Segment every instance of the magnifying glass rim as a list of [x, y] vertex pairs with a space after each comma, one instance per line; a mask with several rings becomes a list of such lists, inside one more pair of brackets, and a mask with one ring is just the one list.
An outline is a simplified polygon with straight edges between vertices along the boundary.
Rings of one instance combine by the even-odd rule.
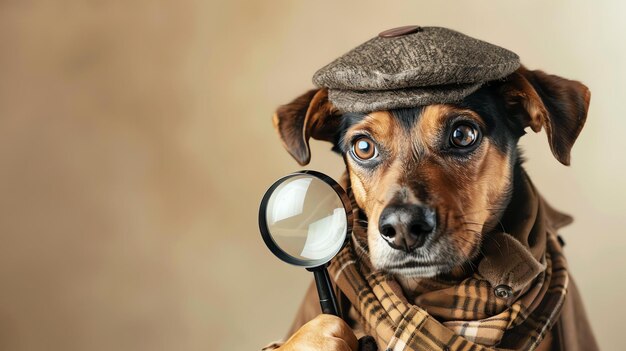
[[[353, 217], [351, 202], [344, 189], [332, 178], [320, 172], [309, 170], [305, 170], [292, 173], [278, 179], [265, 193], [260, 204], [259, 213], [259, 227], [263, 240], [272, 253], [284, 262], [301, 267], [310, 268], [321, 266], [330, 261], [343, 247], [350, 236], [352, 231]], [[319, 179], [330, 185], [335, 192], [339, 197], [344, 207], [347, 221], [344, 243], [334, 252], [323, 259], [313, 260], [306, 260], [311, 263], [304, 263], [304, 259], [298, 259], [280, 248], [280, 247], [274, 240], [268, 228], [266, 213], [268, 203], [273, 192], [280, 185], [287, 179], [303, 175], [309, 175]]]

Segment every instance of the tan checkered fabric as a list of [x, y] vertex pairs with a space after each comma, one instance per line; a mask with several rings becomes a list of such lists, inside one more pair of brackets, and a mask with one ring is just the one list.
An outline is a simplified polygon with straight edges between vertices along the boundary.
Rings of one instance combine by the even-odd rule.
[[[329, 268], [338, 288], [345, 294], [356, 309], [366, 332], [376, 337], [379, 344], [390, 350], [484, 350], [501, 343], [501, 349], [534, 350], [558, 317], [567, 290], [568, 280], [565, 260], [561, 253], [559, 244], [554, 236], [548, 236], [548, 250], [545, 257], [546, 268], [534, 285], [508, 306], [505, 301], [494, 296], [493, 287], [477, 274], [459, 283], [429, 292], [438, 298], [425, 299], [420, 295], [420, 306], [408, 303], [396, 281], [391, 276], [379, 271], [370, 271], [368, 267], [357, 259], [352, 246], [348, 246], [338, 255]], [[423, 285], [447, 285], [439, 281], [424, 281]], [[439, 318], [434, 317], [426, 311], [436, 310]]]

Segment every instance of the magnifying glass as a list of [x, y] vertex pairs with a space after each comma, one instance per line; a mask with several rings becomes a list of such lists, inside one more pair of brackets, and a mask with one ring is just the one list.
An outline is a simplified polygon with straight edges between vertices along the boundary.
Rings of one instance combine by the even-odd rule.
[[319, 172], [307, 170], [293, 173], [278, 180], [267, 190], [261, 202], [259, 214], [259, 225], [262, 238], [268, 247], [279, 259], [290, 264], [303, 267], [313, 272], [323, 313], [339, 316], [337, 303], [326, 267], [327, 263], [341, 250], [352, 228], [352, 210], [348, 196], [338, 183], [329, 177]]

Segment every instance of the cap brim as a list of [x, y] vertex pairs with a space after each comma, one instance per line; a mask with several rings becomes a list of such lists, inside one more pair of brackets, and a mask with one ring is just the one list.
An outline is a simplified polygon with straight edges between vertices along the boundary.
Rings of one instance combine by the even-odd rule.
[[337, 89], [329, 89], [328, 97], [335, 107], [342, 112], [356, 112], [363, 113], [401, 108], [406, 108], [438, 103], [452, 103], [460, 101], [478, 89], [484, 83], [480, 83], [440, 85], [436, 86], [390, 90], [366, 91], [345, 90]]

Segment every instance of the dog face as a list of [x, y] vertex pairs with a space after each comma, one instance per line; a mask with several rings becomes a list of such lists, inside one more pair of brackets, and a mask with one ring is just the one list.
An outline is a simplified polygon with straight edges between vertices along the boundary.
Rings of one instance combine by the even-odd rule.
[[500, 140], [516, 140], [506, 127], [498, 128], [497, 120], [491, 116], [482, 117], [475, 109], [450, 105], [431, 105], [421, 108], [376, 112], [366, 115], [346, 115], [340, 146], [345, 158], [355, 200], [368, 219], [367, 229], [370, 258], [375, 267], [406, 276], [430, 276], [447, 271], [474, 257], [477, 253], [484, 229], [494, 223], [502, 210], [502, 205], [507, 199], [511, 176], [512, 143], [498, 144], [492, 133], [501, 132]]
[[274, 117], [274, 123], [288, 151], [303, 165], [309, 162], [308, 138], [332, 141], [335, 150], [343, 155], [353, 195], [367, 228], [367, 238], [371, 262], [375, 268], [408, 277], [427, 277], [449, 272], [475, 258], [479, 253], [482, 240], [497, 224], [511, 196], [514, 169], [518, 163], [517, 143], [527, 126], [538, 132], [544, 126], [555, 157], [564, 164], [569, 164], [569, 152], [584, 123], [589, 100], [589, 90], [580, 83], [522, 68], [503, 81], [491, 83], [456, 104], [439, 104], [363, 114], [338, 112], [328, 100], [326, 90], [311, 91], [279, 109]]

